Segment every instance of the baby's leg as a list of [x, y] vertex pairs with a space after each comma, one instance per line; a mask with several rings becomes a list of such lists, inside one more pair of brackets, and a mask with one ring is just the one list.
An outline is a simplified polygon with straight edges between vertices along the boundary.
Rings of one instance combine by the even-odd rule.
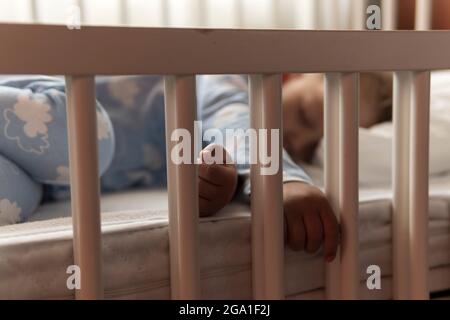
[[42, 185], [34, 181], [21, 169], [4, 157], [0, 155], [0, 225], [12, 224], [24, 221], [35, 211], [41, 201], [42, 193]]
[[[69, 185], [67, 120], [65, 88], [63, 79], [38, 76], [27, 77], [14, 77], [0, 82], [0, 152], [26, 172], [35, 181], [46, 184], [59, 185]], [[104, 172], [111, 162], [114, 151], [114, 137], [112, 127], [108, 117], [98, 104], [97, 109], [98, 128], [99, 162], [100, 173]]]

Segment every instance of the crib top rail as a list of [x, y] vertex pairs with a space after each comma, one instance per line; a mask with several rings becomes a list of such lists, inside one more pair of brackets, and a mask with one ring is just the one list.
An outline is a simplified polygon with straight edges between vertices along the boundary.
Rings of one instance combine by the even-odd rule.
[[333, 31], [198, 29], [160, 28], [92, 27], [83, 27], [79, 30], [70, 30], [64, 26], [50, 25], [0, 24], [0, 74], [65, 74], [84, 75], [91, 74], [114, 75], [143, 74], [195, 74], [315, 72], [389, 71], [450, 69], [450, 31]]

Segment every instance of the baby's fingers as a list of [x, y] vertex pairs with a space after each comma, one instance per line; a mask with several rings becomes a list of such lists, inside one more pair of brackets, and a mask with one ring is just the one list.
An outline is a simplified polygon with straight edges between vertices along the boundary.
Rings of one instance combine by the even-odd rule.
[[311, 253], [316, 253], [322, 244], [323, 234], [324, 233], [320, 216], [315, 212], [309, 211], [304, 214], [304, 222], [306, 233], [306, 252]]
[[286, 237], [287, 239], [288, 245], [292, 250], [296, 251], [300, 251], [305, 249], [306, 239], [306, 235], [304, 223], [301, 215], [297, 214], [286, 214], [286, 229], [287, 233]]
[[324, 244], [323, 242], [324, 256], [326, 262], [331, 262], [335, 259], [339, 242], [339, 226], [335, 215], [331, 207], [327, 201], [323, 206], [320, 212], [320, 219], [321, 217], [324, 233]]

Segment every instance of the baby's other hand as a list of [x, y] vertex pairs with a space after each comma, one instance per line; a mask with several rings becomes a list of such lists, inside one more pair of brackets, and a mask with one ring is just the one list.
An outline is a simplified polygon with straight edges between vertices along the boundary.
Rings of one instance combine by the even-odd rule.
[[304, 250], [309, 253], [316, 253], [322, 245], [323, 247], [325, 261], [329, 262], [333, 261], [336, 255], [339, 239], [339, 226], [335, 215], [325, 195], [317, 188], [308, 184], [300, 182], [288, 182], [283, 185], [283, 199], [284, 213], [286, 225], [285, 230], [285, 238], [290, 248], [297, 251]]

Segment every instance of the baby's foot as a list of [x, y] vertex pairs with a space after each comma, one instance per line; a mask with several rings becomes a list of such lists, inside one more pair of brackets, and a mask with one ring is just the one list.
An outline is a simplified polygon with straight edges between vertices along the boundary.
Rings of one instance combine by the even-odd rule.
[[[199, 181], [199, 212], [201, 217], [210, 216], [216, 213], [232, 200], [236, 190], [238, 177], [237, 176], [237, 170], [235, 164], [230, 162], [231, 157], [225, 149], [221, 146], [216, 144], [212, 144], [202, 150], [199, 157], [202, 159], [202, 163], [200, 164], [198, 169]], [[213, 162], [209, 161], [212, 159], [217, 160]]]

